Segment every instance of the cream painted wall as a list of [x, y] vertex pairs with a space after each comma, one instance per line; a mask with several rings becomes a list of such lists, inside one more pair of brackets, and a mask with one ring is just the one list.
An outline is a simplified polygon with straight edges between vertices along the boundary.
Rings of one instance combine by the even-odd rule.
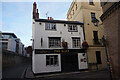
[[[102, 7], [100, 6], [100, 2], [94, 2], [94, 5], [89, 5], [89, 1], [89, 0], [88, 1], [88, 2], [75, 2], [73, 6], [74, 6], [74, 7], [70, 6], [70, 8], [67, 15], [68, 16], [73, 13], [73, 9], [74, 9], [74, 15], [70, 15], [73, 17], [69, 19], [68, 17], [66, 18], [70, 21], [72, 21], [72, 20], [76, 21], [80, 21], [84, 23], [84, 28], [86, 41], [88, 42], [89, 46], [88, 50], [87, 51], [88, 63], [96, 63], [96, 51], [101, 51], [101, 56], [102, 64], [97, 66], [100, 68], [99, 69], [107, 68], [106, 62], [106, 58], [105, 51], [104, 47], [100, 47], [99, 45], [95, 45], [93, 39], [93, 31], [98, 31], [98, 34], [99, 42], [101, 38], [104, 34], [104, 29], [102, 23], [100, 19], [100, 15], [101, 16], [103, 12], [102, 11]], [[91, 12], [94, 12], [97, 19], [100, 21], [98, 27], [94, 26], [94, 25], [91, 21]], [[79, 9], [75, 10], [75, 6], [76, 4], [79, 6]], [[95, 70], [96, 66], [95, 67], [93, 66], [88, 66], [90, 67], [94, 67]]]
[[[94, 45], [93, 42], [93, 31], [98, 31], [98, 38], [101, 39], [101, 37], [102, 37], [104, 33], [103, 29], [103, 25], [100, 24], [102, 23], [99, 17], [101, 16], [102, 12], [102, 8], [100, 7], [100, 3], [99, 2], [95, 2], [94, 5], [89, 5], [89, 2], [76, 2], [77, 6], [78, 4], [78, 8], [79, 9], [75, 10], [75, 4], [74, 2], [74, 7], [71, 7], [69, 11], [68, 12], [67, 16], [68, 16], [73, 13], [73, 8], [74, 10], [74, 16], [73, 14], [71, 19], [67, 19], [71, 21], [73, 20], [74, 21], [80, 21], [84, 23], [85, 35], [86, 41], [87, 41], [89, 45]], [[94, 26], [92, 22], [91, 21], [91, 12], [94, 12], [96, 17], [100, 22], [99, 23], [99, 27]]]

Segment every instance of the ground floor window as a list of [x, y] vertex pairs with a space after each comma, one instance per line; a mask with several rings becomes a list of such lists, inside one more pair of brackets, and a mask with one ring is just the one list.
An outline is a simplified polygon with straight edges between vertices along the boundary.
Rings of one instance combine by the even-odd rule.
[[102, 64], [101, 59], [101, 55], [100, 51], [96, 51], [96, 56], [97, 64]]
[[58, 60], [58, 55], [46, 55], [46, 66], [58, 66], [59, 65]]

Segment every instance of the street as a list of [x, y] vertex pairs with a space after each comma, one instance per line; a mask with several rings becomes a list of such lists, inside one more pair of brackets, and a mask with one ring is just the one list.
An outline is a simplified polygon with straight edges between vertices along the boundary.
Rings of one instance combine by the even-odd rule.
[[22, 78], [26, 79], [24, 78], [29, 79], [55, 79], [59, 78], [60, 79], [65, 79], [63, 78], [67, 79], [65, 78], [70, 79], [76, 78], [79, 79], [83, 78], [81, 79], [98, 79], [96, 78], [101, 79], [109, 80], [109, 78], [108, 71], [106, 70], [90, 71], [81, 71], [73, 72], [69, 72], [63, 73], [65, 72], [59, 73], [48, 74], [40, 75], [34, 75], [31, 69], [31, 64], [30, 63], [24, 64], [26, 63], [18, 65], [14, 67], [13, 67], [3, 70], [3, 74], [2, 72], [3, 76], [3, 79], [10, 78], [19, 78], [24, 79]]
[[25, 78], [29, 78], [29, 79], [33, 78], [37, 79], [35, 78], [42, 79], [55, 79], [56, 78], [61, 79], [66, 78], [64, 79], [68, 78], [67, 79], [77, 78], [81, 79], [79, 78], [86, 79], [102, 79], [109, 80], [109, 78], [108, 71], [106, 70], [90, 71], [83, 71], [71, 72], [67, 72], [63, 73], [65, 72], [59, 73], [48, 74], [40, 75], [34, 75], [32, 71], [31, 72], [31, 67], [29, 66], [26, 72]]
[[20, 64], [16, 66], [5, 69], [2, 71], [2, 76], [3, 80], [5, 78], [24, 78], [25, 72], [27, 68], [30, 64], [31, 63], [22, 63], [24, 64]]

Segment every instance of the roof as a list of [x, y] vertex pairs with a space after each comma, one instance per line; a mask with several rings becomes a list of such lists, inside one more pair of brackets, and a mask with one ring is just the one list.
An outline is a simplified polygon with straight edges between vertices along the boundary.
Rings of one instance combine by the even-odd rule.
[[82, 24], [83, 26], [83, 23], [79, 21], [71, 21], [59, 20], [54, 20], [42, 19], [35, 19], [36, 22], [48, 22], [55, 23], [59, 23], [72, 24], [80, 24], [78, 25]]
[[13, 33], [6, 32], [2, 32], [2, 35], [11, 35], [15, 38], [17, 38], [17, 36]]

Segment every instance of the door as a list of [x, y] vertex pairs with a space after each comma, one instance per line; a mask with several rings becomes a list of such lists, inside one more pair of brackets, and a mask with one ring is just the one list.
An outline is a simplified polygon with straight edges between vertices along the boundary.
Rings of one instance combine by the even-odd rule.
[[76, 71], [78, 70], [78, 54], [61, 54], [61, 64], [62, 72]]

